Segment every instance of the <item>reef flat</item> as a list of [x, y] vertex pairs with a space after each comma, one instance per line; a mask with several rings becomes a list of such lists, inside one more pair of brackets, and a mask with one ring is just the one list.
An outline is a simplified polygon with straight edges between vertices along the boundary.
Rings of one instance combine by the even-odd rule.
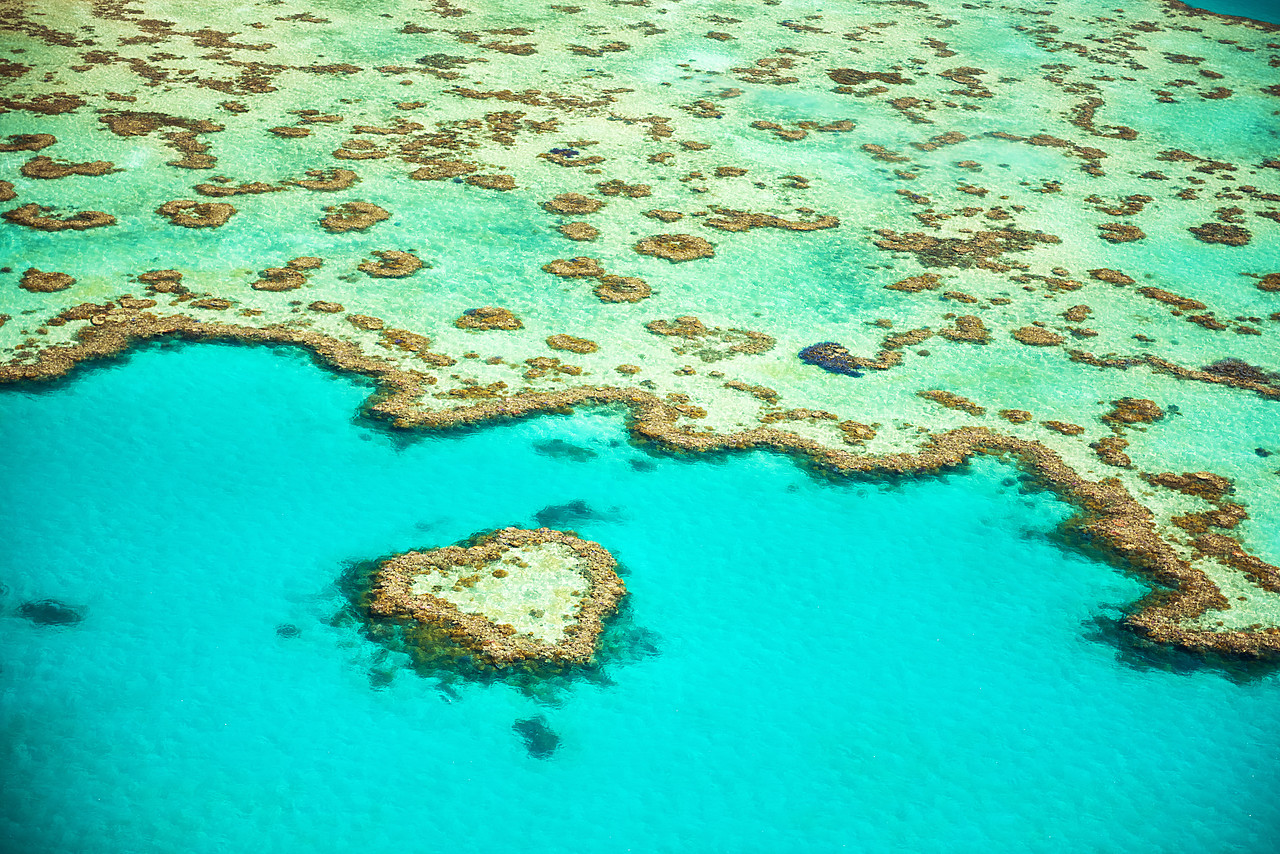
[[385, 2], [190, 6], [174, 2], [38, 3], [4, 1], [0, 155], [0, 380], [44, 379], [158, 336], [282, 343], [306, 347], [331, 366], [378, 380], [368, 411], [404, 428], [438, 428], [590, 405], [622, 406], [636, 438], [687, 452], [769, 447], [800, 455], [829, 473], [905, 474], [959, 465], [975, 453], [1009, 454], [1082, 510], [1076, 529], [1156, 585], [1126, 620], [1141, 635], [1197, 650], [1269, 656], [1280, 652], [1280, 417], [1280, 162], [1276, 157], [1280, 31], [1268, 23], [1210, 15], [1168, 2], [1042, 4], [1025, 10], [988, 3], [871, 2], [819, 10], [811, 3], [586, 2], [576, 5]]
[[425, 551], [406, 552], [383, 561], [378, 567], [370, 610], [375, 616], [408, 618], [443, 628], [450, 636], [494, 665], [505, 665], [522, 660], [589, 662], [593, 656], [603, 617], [614, 610], [626, 587], [614, 572], [615, 560], [601, 545], [580, 539], [569, 533], [545, 528], [529, 530], [509, 528], [478, 537], [469, 543]]

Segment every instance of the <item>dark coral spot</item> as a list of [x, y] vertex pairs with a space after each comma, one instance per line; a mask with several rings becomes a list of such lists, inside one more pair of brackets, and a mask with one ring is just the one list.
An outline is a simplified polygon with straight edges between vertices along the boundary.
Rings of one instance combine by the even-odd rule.
[[60, 601], [53, 599], [44, 599], [22, 603], [18, 609], [19, 614], [36, 625], [55, 626], [75, 625], [84, 619], [84, 613]]
[[800, 351], [799, 358], [807, 364], [818, 366], [830, 372], [856, 377], [862, 376], [861, 372], [857, 370], [852, 361], [852, 354], [842, 345], [836, 342], [821, 342], [805, 348]]
[[539, 526], [543, 527], [559, 529], [569, 528], [581, 522], [599, 518], [599, 514], [584, 501], [580, 499], [575, 499], [564, 504], [550, 505], [539, 510], [534, 517]]
[[560, 743], [560, 738], [548, 725], [545, 719], [541, 715], [533, 718], [517, 720], [513, 725], [512, 729], [520, 736], [530, 757], [538, 759], [548, 759], [553, 755]]

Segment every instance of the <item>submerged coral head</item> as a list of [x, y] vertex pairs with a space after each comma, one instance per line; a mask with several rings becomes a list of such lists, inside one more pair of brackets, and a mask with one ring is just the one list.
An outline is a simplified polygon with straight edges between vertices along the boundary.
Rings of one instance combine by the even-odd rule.
[[814, 344], [802, 349], [799, 353], [799, 358], [807, 364], [818, 366], [830, 372], [856, 377], [864, 375], [854, 366], [851, 353], [842, 345], [836, 342], [827, 341]]

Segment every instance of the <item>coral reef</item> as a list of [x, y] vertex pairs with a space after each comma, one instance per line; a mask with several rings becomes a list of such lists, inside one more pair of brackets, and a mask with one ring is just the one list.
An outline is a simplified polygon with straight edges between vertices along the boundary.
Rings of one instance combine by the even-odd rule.
[[3, 218], [12, 223], [44, 231], [83, 230], [100, 227], [116, 225], [116, 217], [101, 211], [81, 211], [65, 217], [51, 216], [53, 209], [32, 203], [4, 212]]
[[188, 228], [216, 228], [226, 224], [237, 209], [229, 203], [203, 202], [187, 200], [174, 200], [164, 203], [155, 212], [169, 219], [172, 224]]
[[1031, 346], [1043, 347], [1060, 345], [1065, 339], [1063, 336], [1038, 326], [1030, 325], [1013, 331], [1012, 337], [1020, 343]]
[[542, 207], [549, 212], [572, 215], [581, 215], [593, 213], [601, 209], [606, 204], [601, 200], [575, 193], [563, 193], [546, 202], [542, 203]]
[[101, 176], [117, 171], [113, 163], [106, 161], [99, 161], [76, 163], [55, 161], [47, 156], [40, 155], [25, 163], [20, 171], [26, 177], [42, 179], [57, 179], [73, 175], [90, 176]]
[[326, 230], [332, 233], [341, 233], [366, 230], [379, 222], [389, 219], [390, 215], [385, 209], [371, 203], [360, 201], [353, 201], [325, 208], [326, 216], [321, 219], [320, 224]]
[[70, 275], [59, 272], [45, 272], [33, 267], [27, 269], [23, 274], [19, 283], [19, 287], [30, 292], [49, 293], [64, 290], [72, 286], [76, 280]]
[[646, 238], [634, 244], [634, 249], [637, 253], [662, 258], [675, 263], [711, 257], [715, 255], [713, 245], [701, 237], [685, 234], [661, 234]]
[[416, 256], [408, 252], [393, 250], [379, 250], [372, 253], [379, 261], [366, 260], [358, 266], [359, 270], [374, 278], [406, 278], [424, 267], [424, 263]]
[[632, 303], [638, 302], [651, 296], [652, 290], [645, 280], [641, 278], [606, 274], [599, 277], [597, 285], [593, 289], [593, 293], [600, 301], [608, 303], [617, 303], [621, 302]]
[[[370, 611], [373, 617], [410, 619], [436, 625], [492, 666], [507, 666], [524, 660], [590, 663], [604, 618], [614, 610], [627, 589], [615, 572], [616, 562], [601, 545], [558, 530], [507, 528], [476, 537], [462, 544], [426, 551], [409, 551], [381, 562], [375, 577]], [[564, 625], [552, 627], [541, 622], [547, 601], [566, 610]], [[516, 609], [529, 604], [544, 606], [529, 609], [520, 629], [510, 623]], [[566, 585], [580, 589], [561, 592]]]
[[564, 334], [550, 335], [546, 340], [547, 346], [554, 350], [566, 351], [583, 354], [596, 352], [599, 348], [598, 344], [593, 341]]
[[[1254, 657], [1280, 657], [1280, 627], [1212, 630], [1195, 627], [1196, 617], [1229, 604], [1214, 583], [1159, 535], [1152, 514], [1113, 478], [1087, 481], [1044, 444], [973, 426], [928, 436], [917, 452], [861, 456], [766, 426], [735, 433], [694, 433], [676, 426], [681, 412], [643, 389], [590, 386], [496, 396], [444, 410], [428, 410], [416, 405], [423, 391], [423, 376], [366, 355], [355, 345], [311, 330], [281, 325], [254, 327], [200, 321], [184, 315], [165, 316], [109, 305], [89, 307], [94, 323], [78, 330], [72, 345], [42, 348], [29, 360], [0, 364], [0, 383], [63, 376], [79, 362], [118, 354], [139, 340], [176, 335], [196, 340], [237, 340], [249, 343], [283, 343], [305, 347], [326, 365], [375, 378], [382, 387], [368, 411], [402, 428], [438, 429], [595, 404], [620, 404], [631, 409], [631, 429], [637, 439], [692, 453], [770, 448], [804, 457], [816, 470], [838, 475], [846, 473], [906, 474], [953, 468], [977, 453], [1013, 456], [1053, 492], [1082, 509], [1074, 523], [1087, 535], [1116, 553], [1137, 571], [1166, 589], [1148, 594], [1124, 620], [1124, 625], [1145, 638], [1195, 651]], [[1171, 484], [1221, 498], [1230, 488], [1229, 482], [1208, 473], [1156, 475], [1162, 485]], [[1261, 562], [1251, 572], [1260, 576], [1280, 571]], [[1257, 560], [1239, 551], [1236, 561]]]
[[516, 330], [522, 328], [523, 324], [518, 317], [506, 308], [490, 306], [469, 309], [453, 322], [456, 327], [469, 330]]
[[566, 237], [572, 240], [579, 241], [591, 241], [598, 237], [600, 233], [599, 230], [587, 223], [581, 222], [571, 222], [561, 224], [558, 228], [559, 232]]

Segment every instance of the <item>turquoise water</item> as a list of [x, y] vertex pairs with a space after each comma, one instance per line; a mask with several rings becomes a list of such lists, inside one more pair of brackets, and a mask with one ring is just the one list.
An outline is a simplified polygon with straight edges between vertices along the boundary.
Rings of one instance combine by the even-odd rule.
[[[894, 485], [821, 483], [771, 454], [692, 461], [650, 455], [627, 444], [621, 418], [608, 412], [538, 420], [410, 441], [353, 417], [368, 387], [321, 371], [295, 352], [205, 345], [149, 349], [42, 389], [0, 393], [0, 640], [1, 834], [6, 850], [59, 852], [618, 851], [1053, 851], [1274, 852], [1280, 686], [1274, 674], [1233, 681], [1214, 669], [1144, 667], [1096, 626], [1144, 591], [1136, 580], [1063, 546], [1054, 532], [1070, 510], [1045, 494], [1024, 492], [1013, 469], [988, 460], [961, 474]], [[541, 693], [420, 674], [344, 616], [343, 572], [354, 562], [401, 549], [450, 543], [480, 529], [533, 522], [540, 509], [578, 500], [592, 511], [573, 526], [617, 555], [632, 595], [600, 672], [548, 685]], [[561, 741], [548, 758], [531, 755], [512, 725], [541, 715]], [[51, 597], [83, 612], [75, 625], [34, 625], [19, 606]]]
[[1194, 0], [1187, 4], [1193, 7], [1222, 14], [1242, 16], [1273, 23], [1280, 22], [1280, 10], [1274, 0]]

